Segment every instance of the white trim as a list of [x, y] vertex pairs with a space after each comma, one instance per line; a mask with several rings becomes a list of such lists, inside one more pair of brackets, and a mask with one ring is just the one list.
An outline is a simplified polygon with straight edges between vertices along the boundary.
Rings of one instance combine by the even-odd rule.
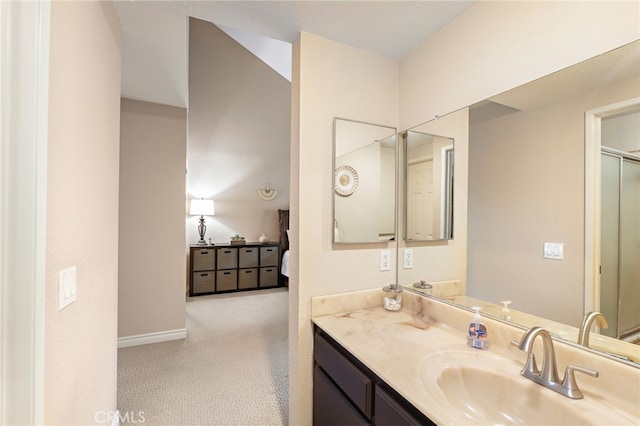
[[186, 327], [182, 329], [170, 330], [137, 335], [129, 336], [118, 338], [118, 348], [123, 348], [148, 344], [165, 342], [170, 341], [184, 339], [187, 337]]
[[44, 424], [44, 329], [45, 301], [46, 193], [48, 114], [49, 50], [51, 4], [46, 0], [29, 2], [0, 2], [0, 135], [2, 142], [0, 149], [0, 282], [1, 320], [0, 424]]
[[601, 260], [600, 253], [601, 223], [600, 210], [601, 196], [600, 192], [601, 170], [600, 156], [601, 148], [601, 119], [610, 116], [636, 109], [640, 106], [640, 97], [635, 97], [624, 101], [589, 110], [585, 114], [585, 229], [584, 296], [584, 313], [600, 310], [600, 276], [599, 269]]

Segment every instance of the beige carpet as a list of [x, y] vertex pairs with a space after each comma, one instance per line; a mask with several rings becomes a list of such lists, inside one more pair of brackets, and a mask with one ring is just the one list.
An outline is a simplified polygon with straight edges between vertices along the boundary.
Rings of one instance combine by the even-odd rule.
[[118, 349], [118, 408], [122, 419], [144, 420], [144, 425], [288, 425], [288, 365], [287, 332], [288, 294], [285, 288], [250, 292], [189, 298], [186, 307], [188, 337], [183, 340]]

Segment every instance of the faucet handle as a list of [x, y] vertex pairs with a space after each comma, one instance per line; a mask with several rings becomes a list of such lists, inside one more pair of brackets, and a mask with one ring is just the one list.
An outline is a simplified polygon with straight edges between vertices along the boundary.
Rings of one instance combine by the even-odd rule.
[[566, 390], [566, 395], [573, 399], [579, 399], [583, 398], [583, 394], [579, 389], [577, 383], [575, 379], [575, 372], [580, 372], [597, 378], [600, 372], [582, 367], [570, 365], [566, 367], [565, 376], [563, 380], [562, 385]]

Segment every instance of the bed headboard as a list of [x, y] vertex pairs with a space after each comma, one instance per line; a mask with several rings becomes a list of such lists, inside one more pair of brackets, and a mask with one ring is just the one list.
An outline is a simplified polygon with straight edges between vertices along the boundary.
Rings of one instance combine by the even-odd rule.
[[289, 209], [285, 210], [280, 209], [278, 210], [279, 226], [279, 244], [280, 242], [282, 252], [283, 252], [289, 249], [289, 242], [287, 232], [289, 228]]

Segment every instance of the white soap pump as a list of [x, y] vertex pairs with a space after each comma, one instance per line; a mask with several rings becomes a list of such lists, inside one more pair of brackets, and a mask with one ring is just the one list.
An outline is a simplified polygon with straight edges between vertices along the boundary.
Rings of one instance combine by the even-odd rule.
[[513, 302], [510, 300], [504, 300], [500, 302], [503, 304], [502, 313], [502, 318], [508, 321], [509, 321], [513, 320], [510, 314], [509, 305]]

